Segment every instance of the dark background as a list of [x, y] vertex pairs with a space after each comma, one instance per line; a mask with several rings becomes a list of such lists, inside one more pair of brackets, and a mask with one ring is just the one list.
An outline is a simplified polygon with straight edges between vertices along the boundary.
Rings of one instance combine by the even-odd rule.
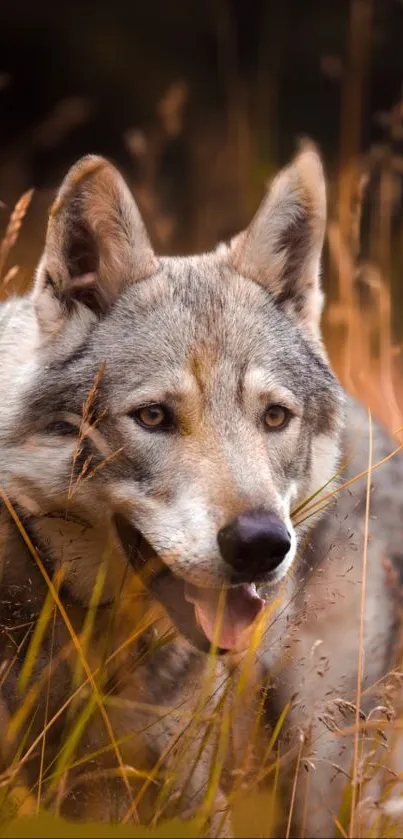
[[[292, 151], [295, 134], [311, 133], [329, 153], [336, 153], [339, 145], [340, 81], [336, 60], [346, 64], [351, 8], [350, 0], [214, 0], [198, 3], [188, 0], [150, 0], [141, 2], [117, 0], [55, 2], [2, 0], [0, 7], [0, 66], [3, 76], [0, 130], [1, 150], [28, 139], [27, 135], [63, 98], [75, 96], [87, 98], [92, 108], [86, 120], [55, 147], [51, 155], [32, 148], [30, 161], [35, 184], [48, 183], [50, 167], [64, 168], [78, 155], [89, 149], [114, 156], [122, 165], [128, 162], [121, 136], [127, 128], [143, 126], [154, 117], [156, 104], [173, 81], [185, 80], [191, 87], [189, 119], [192, 124], [226, 109], [230, 89], [245, 84], [251, 97], [258, 96], [258, 110], [271, 135], [270, 119], [277, 124], [271, 143], [280, 163]], [[400, 97], [403, 74], [403, 5], [401, 0], [373, 0], [371, 46], [362, 122], [362, 143], [367, 146], [378, 134], [373, 117], [378, 110], [386, 110]]]
[[251, 217], [269, 176], [294, 153], [299, 136], [310, 135], [322, 149], [330, 178], [352, 159], [385, 139], [396, 155], [403, 149], [399, 131], [392, 136], [383, 115], [400, 101], [403, 77], [403, 3], [399, 0], [204, 0], [86, 1], [0, 0], [0, 198], [5, 206], [0, 211], [0, 230], [5, 228], [11, 208], [20, 195], [31, 186], [38, 188], [24, 225], [23, 248], [15, 252], [22, 269], [20, 281], [24, 283], [38, 256], [42, 242], [46, 212], [54, 190], [69, 167], [80, 155], [90, 152], [106, 155], [117, 163], [128, 178], [160, 252], [187, 252], [204, 248], [232, 234]]

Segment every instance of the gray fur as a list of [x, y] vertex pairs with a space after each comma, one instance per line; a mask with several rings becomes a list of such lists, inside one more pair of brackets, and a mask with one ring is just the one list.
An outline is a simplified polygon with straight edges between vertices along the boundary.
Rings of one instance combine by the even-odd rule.
[[[336, 469], [349, 456], [343, 480], [366, 469], [368, 456], [366, 412], [348, 397], [345, 428], [345, 397], [330, 367], [320, 337], [321, 300], [319, 263], [324, 231], [324, 179], [317, 153], [308, 147], [275, 179], [271, 192], [249, 230], [215, 252], [188, 258], [156, 258], [138, 213], [118, 173], [105, 161], [89, 158], [70, 171], [50, 217], [47, 241], [32, 293], [22, 300], [11, 300], [0, 309], [0, 445], [1, 485], [19, 514], [49, 573], [63, 568], [62, 597], [76, 631], [82, 629], [101, 564], [105, 563], [105, 582], [95, 620], [92, 661], [102, 663], [98, 643], [113, 619], [109, 654], [136, 625], [117, 617], [130, 601], [134, 577], [113, 525], [119, 515], [141, 534], [143, 559], [158, 561], [173, 580], [214, 588], [230, 583], [217, 543], [217, 532], [243, 510], [262, 508], [273, 511], [291, 527], [291, 515], [317, 490], [319, 500], [336, 487]], [[269, 606], [282, 591], [283, 603], [270, 615], [257, 661], [257, 690], [269, 679], [267, 721], [273, 725], [284, 704], [292, 699], [292, 709], [283, 730], [283, 745], [294, 757], [300, 729], [304, 733], [306, 757], [320, 766], [311, 778], [306, 835], [320, 837], [332, 829], [345, 777], [334, 766], [350, 770], [351, 741], [340, 756], [340, 740], [323, 721], [331, 714], [340, 723], [337, 699], [354, 702], [357, 673], [365, 485], [364, 478], [338, 494], [326, 512], [303, 522], [303, 509], [294, 520], [292, 549], [266, 587]], [[143, 599], [163, 605], [157, 627], [177, 626], [183, 634], [155, 653], [147, 630], [129, 646], [121, 669], [105, 667], [104, 678], [112, 694], [110, 717], [116, 737], [131, 735], [122, 751], [125, 764], [149, 766], [174, 740], [179, 724], [195, 756], [203, 736], [203, 725], [186, 737], [207, 666], [207, 657], [192, 646], [196, 630], [189, 626], [189, 607], [169, 601], [163, 574], [145, 584]], [[402, 560], [400, 484], [403, 472], [400, 455], [373, 473], [365, 630], [365, 688], [382, 677], [392, 665], [391, 646], [395, 637], [395, 607], [381, 559]], [[0, 514], [0, 569], [4, 660], [13, 655], [9, 627], [35, 622], [48, 588], [4, 507]], [[128, 791], [106, 780], [87, 788], [79, 782], [66, 797], [66, 813], [110, 818], [125, 815]], [[169, 403], [177, 418], [174, 432], [151, 433], [136, 425], [132, 412], [144, 403]], [[213, 741], [205, 750], [182, 801], [182, 815], [202, 801], [213, 753]], [[32, 678], [38, 678], [54, 653], [62, 650], [70, 637], [59, 615], [53, 640], [46, 634]], [[58, 664], [52, 682], [49, 717], [65, 700], [71, 685], [71, 660]], [[261, 418], [269, 403], [286, 404], [295, 416], [282, 432], [267, 432]], [[16, 683], [28, 644], [17, 631], [22, 648], [2, 692], [10, 711], [19, 705]], [[231, 655], [217, 660], [208, 708], [212, 709], [224, 691]], [[80, 747], [82, 753], [109, 742], [101, 720], [93, 716]], [[170, 707], [170, 715], [147, 730], [146, 704]], [[294, 816], [297, 832], [303, 819], [305, 776], [301, 769]], [[374, 462], [391, 449], [392, 443], [376, 425]], [[64, 717], [48, 739], [49, 756], [56, 754]], [[87, 432], [77, 450], [77, 434], [87, 401]], [[40, 734], [43, 718], [39, 712], [30, 732], [31, 739]], [[128, 659], [135, 661], [148, 651], [140, 666], [130, 669]], [[183, 775], [176, 778], [179, 789], [189, 769], [189, 753]], [[113, 765], [113, 752], [100, 766]], [[234, 724], [243, 731], [242, 715]]]

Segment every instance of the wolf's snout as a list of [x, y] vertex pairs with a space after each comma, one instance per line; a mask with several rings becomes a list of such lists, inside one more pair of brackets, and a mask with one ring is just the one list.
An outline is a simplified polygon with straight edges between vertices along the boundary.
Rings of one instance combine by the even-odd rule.
[[220, 530], [217, 537], [219, 547], [222, 557], [235, 571], [241, 582], [254, 581], [276, 569], [284, 559], [291, 546], [291, 538], [285, 526], [275, 514], [264, 512], [260, 510], [252, 510], [243, 513], [227, 526]]

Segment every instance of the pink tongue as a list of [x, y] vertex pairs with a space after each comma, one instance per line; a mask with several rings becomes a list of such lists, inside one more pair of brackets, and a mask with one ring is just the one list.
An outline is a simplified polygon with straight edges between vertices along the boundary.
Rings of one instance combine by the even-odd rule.
[[264, 607], [264, 601], [258, 594], [253, 584], [248, 585], [244, 584], [227, 590], [224, 596], [225, 599], [220, 599], [220, 591], [212, 589], [207, 589], [186, 584], [185, 593], [186, 600], [194, 604], [196, 619], [209, 640], [223, 649], [241, 648], [245, 645], [254, 621]]

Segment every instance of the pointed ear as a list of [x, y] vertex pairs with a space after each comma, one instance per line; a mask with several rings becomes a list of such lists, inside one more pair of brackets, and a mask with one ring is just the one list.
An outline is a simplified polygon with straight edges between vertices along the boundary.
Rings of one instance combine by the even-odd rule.
[[277, 175], [249, 227], [232, 240], [229, 251], [229, 262], [235, 270], [265, 287], [273, 296], [277, 304], [289, 315], [297, 319], [300, 326], [308, 329], [318, 338], [323, 299], [320, 284], [320, 261], [326, 225], [326, 194], [324, 173], [320, 157], [313, 145], [306, 143], [292, 163]]
[[88, 156], [79, 161], [68, 173], [50, 212], [44, 252], [38, 267], [33, 295], [37, 316], [42, 329], [48, 333], [55, 332], [72, 313], [78, 310], [98, 316], [105, 314], [125, 287], [152, 274], [158, 265], [138, 209], [128, 188], [118, 171], [103, 158]]

